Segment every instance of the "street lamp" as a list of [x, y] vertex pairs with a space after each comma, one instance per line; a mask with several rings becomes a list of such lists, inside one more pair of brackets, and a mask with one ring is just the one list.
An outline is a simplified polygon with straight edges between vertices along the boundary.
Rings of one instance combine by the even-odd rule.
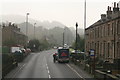
[[35, 27], [36, 23], [34, 23], [34, 40], [35, 38]]
[[75, 48], [76, 46], [75, 50], [77, 51], [77, 31], [78, 23], [76, 21], [76, 44]]
[[26, 16], [26, 34], [27, 38], [26, 43], [26, 47], [27, 49], [27, 45], [28, 37], [28, 17], [29, 13], [27, 13]]
[[28, 36], [28, 17], [29, 13], [27, 13], [26, 16], [26, 36]]

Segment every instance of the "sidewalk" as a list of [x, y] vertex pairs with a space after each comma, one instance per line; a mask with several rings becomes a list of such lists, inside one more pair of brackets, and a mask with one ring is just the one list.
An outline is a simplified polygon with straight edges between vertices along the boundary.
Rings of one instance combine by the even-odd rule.
[[75, 65], [74, 63], [70, 62], [69, 65], [73, 68], [83, 77], [87, 80], [97, 80], [95, 79], [94, 79], [93, 75], [90, 74], [84, 70], [84, 66], [82, 64], [80, 65]]

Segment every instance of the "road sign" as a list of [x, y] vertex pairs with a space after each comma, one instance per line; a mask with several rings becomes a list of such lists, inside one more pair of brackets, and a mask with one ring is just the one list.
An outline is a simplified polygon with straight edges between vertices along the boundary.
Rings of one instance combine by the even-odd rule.
[[95, 56], [95, 51], [92, 49], [90, 49], [90, 56]]
[[67, 56], [66, 53], [63, 52], [61, 55], [62, 56]]

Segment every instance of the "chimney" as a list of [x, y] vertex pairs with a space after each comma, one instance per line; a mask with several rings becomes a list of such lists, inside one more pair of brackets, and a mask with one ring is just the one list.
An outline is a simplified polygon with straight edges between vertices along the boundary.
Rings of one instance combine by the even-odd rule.
[[19, 33], [20, 32], [20, 28], [18, 28]]
[[111, 7], [108, 6], [107, 14], [107, 18], [110, 19], [111, 19], [112, 11], [111, 12]]
[[106, 14], [101, 14], [101, 20], [104, 21], [106, 20]]
[[13, 22], [12, 26], [15, 27], [15, 24]]
[[11, 26], [12, 25], [10, 21], [8, 25], [9, 26]]
[[116, 7], [116, 2], [114, 2], [113, 12], [115, 13], [119, 11], [118, 2]]

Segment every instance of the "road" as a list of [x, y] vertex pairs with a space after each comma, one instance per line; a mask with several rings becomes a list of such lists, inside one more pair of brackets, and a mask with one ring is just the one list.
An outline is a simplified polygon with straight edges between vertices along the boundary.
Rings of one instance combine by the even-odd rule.
[[56, 50], [46, 50], [48, 51], [44, 51], [36, 53], [31, 53], [23, 62], [19, 64], [19, 66], [9, 73], [6, 77], [7, 78], [85, 78], [85, 76], [81, 76], [84, 74], [82, 73], [77, 72], [74, 68], [70, 66], [70, 63], [54, 63], [53, 60], [52, 54], [56, 52]]

